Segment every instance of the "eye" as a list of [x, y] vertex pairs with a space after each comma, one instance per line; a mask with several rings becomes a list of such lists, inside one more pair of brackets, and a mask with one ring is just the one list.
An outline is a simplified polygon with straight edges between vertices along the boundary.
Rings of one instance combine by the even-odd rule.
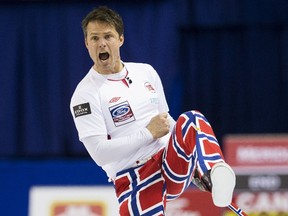
[[107, 34], [106, 36], [105, 34], [105, 39], [108, 40], [113, 37], [112, 36], [111, 34]]
[[92, 35], [91, 40], [96, 41], [98, 40], [98, 37], [97, 36], [93, 36]]

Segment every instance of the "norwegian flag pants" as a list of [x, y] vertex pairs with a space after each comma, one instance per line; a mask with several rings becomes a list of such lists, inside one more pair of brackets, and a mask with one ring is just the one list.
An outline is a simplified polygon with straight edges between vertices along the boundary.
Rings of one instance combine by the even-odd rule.
[[180, 115], [175, 125], [168, 144], [166, 148], [161, 150], [145, 163], [141, 165], [118, 172], [114, 183], [115, 189], [119, 204], [119, 214], [122, 216], [156, 216], [165, 215], [166, 202], [175, 199], [181, 195], [190, 184], [193, 172], [196, 168], [201, 176], [208, 170], [211, 169], [214, 164], [218, 162], [224, 161], [222, 152], [216, 139], [213, 130], [204, 115], [197, 111], [189, 111]]

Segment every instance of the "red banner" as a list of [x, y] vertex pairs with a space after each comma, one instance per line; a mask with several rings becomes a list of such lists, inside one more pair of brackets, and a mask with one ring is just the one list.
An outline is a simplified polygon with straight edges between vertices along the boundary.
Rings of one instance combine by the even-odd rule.
[[216, 207], [213, 203], [212, 201], [211, 194], [207, 192], [200, 191], [199, 189], [195, 189], [191, 187], [187, 190], [177, 199], [168, 203], [167, 206], [167, 216], [209, 216], [207, 215], [220, 216], [221, 214], [221, 208]]
[[250, 167], [255, 169], [262, 168], [268, 169], [273, 167], [278, 169], [281, 168], [288, 168], [288, 135], [277, 135], [267, 134], [265, 135], [229, 135], [225, 137], [223, 141], [224, 147], [224, 152], [226, 161], [234, 168], [241, 168], [241, 167], [246, 169]]

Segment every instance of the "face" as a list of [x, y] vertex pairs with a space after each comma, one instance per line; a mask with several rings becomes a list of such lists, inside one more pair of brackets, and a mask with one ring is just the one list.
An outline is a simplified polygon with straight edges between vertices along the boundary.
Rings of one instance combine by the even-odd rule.
[[94, 69], [98, 72], [104, 74], [108, 74], [115, 73], [119, 72], [123, 68], [120, 57], [120, 48], [125, 40], [123, 35], [119, 36], [119, 35], [113, 26], [111, 26], [106, 23], [99, 22], [95, 21], [96, 22], [90, 22], [87, 26], [87, 36], [85, 42], [87, 48], [90, 56], [94, 63]]

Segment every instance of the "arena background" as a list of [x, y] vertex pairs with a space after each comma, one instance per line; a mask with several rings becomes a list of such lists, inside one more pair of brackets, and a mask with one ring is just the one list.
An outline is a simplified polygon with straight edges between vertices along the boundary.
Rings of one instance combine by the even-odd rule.
[[125, 25], [125, 42], [121, 52], [122, 60], [151, 63], [158, 72], [162, 79], [172, 116], [176, 119], [181, 112], [192, 109], [201, 110], [210, 121], [221, 144], [225, 134], [280, 134], [288, 132], [288, 12], [288, 0], [170, 0], [142, 1], [138, 0], [112, 1], [52, 1], [46, 0], [24, 1], [11, 1], [0, 1], [0, 123], [1, 127], [0, 146], [0, 214], [14, 216], [27, 215], [29, 200], [29, 189], [36, 185], [108, 185], [107, 179], [103, 171], [95, 165], [78, 139], [77, 134], [69, 109], [70, 98], [78, 82], [88, 71], [92, 64], [84, 45], [81, 20], [91, 9], [100, 5], [106, 5], [118, 11], [123, 17]]

